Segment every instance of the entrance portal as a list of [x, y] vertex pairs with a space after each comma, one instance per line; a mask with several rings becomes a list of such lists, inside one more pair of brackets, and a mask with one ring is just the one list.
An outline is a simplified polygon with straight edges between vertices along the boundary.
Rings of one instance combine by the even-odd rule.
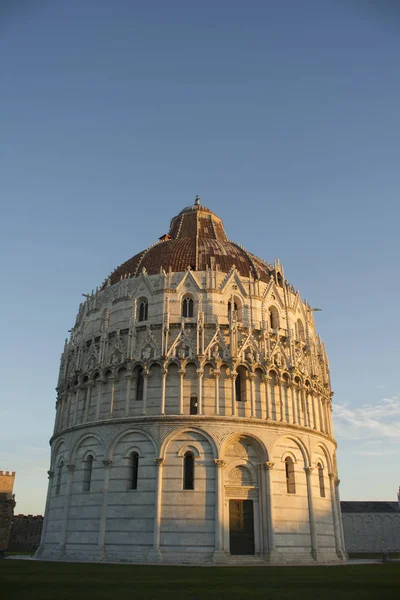
[[229, 512], [230, 534], [230, 551], [231, 555], [254, 555], [254, 530], [253, 507], [253, 500], [229, 500]]

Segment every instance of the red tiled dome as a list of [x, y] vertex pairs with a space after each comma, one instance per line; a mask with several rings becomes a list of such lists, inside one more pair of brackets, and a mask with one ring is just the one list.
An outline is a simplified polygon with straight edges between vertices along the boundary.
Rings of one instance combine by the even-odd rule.
[[117, 268], [110, 276], [109, 282], [112, 286], [126, 276], [130, 277], [139, 275], [144, 268], [149, 275], [159, 273], [161, 268], [167, 271], [180, 272], [184, 271], [189, 267], [194, 271], [203, 271], [207, 269], [217, 269], [228, 274], [234, 264], [241, 275], [247, 277], [251, 271], [254, 278], [264, 281], [268, 281], [273, 270], [272, 266], [248, 252], [241, 246], [227, 239], [222, 220], [209, 209], [199, 204], [200, 200], [196, 199], [196, 203], [184, 209], [171, 221], [169, 233], [161, 237], [159, 241], [130, 259]]

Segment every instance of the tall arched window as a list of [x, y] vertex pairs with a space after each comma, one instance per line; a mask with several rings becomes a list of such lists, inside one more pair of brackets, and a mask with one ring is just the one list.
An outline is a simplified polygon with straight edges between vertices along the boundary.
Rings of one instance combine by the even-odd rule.
[[[231, 318], [234, 314], [237, 315], [238, 307], [237, 302], [233, 302], [233, 307], [231, 301], [229, 301], [228, 304], [228, 317]], [[232, 307], [234, 312], [232, 315]]]
[[198, 414], [198, 405], [197, 396], [191, 396], [190, 401], [190, 415], [194, 415]]
[[57, 469], [57, 474], [55, 492], [57, 495], [58, 493], [59, 495], [61, 486], [63, 469], [64, 463], [62, 459], [59, 462]]
[[137, 489], [138, 477], [139, 458], [139, 454], [136, 452], [132, 452], [130, 455], [130, 471], [129, 484], [129, 488], [135, 490]]
[[301, 320], [299, 318], [297, 321], [297, 339], [304, 342], [305, 340], [305, 335], [304, 326]]
[[193, 317], [194, 309], [194, 304], [193, 299], [189, 296], [185, 296], [182, 301], [182, 316], [185, 317]]
[[83, 484], [82, 491], [90, 491], [91, 487], [92, 474], [93, 466], [93, 461], [94, 459], [92, 455], [88, 455], [84, 461], [83, 470]]
[[141, 299], [139, 302], [139, 319], [138, 319], [140, 322], [149, 320], [148, 319], [148, 303], [147, 299]]
[[183, 473], [183, 490], [194, 490], [194, 455], [192, 451], [188, 451], [184, 454]]
[[293, 459], [290, 457], [286, 457], [285, 462], [285, 466], [286, 482], [287, 492], [290, 493], [295, 494], [296, 492], [295, 480], [294, 465]]
[[274, 305], [269, 308], [270, 318], [269, 322], [270, 328], [274, 330], [279, 329], [279, 314], [277, 309]]
[[241, 402], [239, 401], [246, 402], [247, 399], [246, 394], [246, 369], [242, 366], [237, 367], [237, 376], [235, 382], [235, 391], [236, 401]]
[[136, 381], [136, 400], [138, 401], [142, 401], [143, 399], [144, 379], [142, 372], [139, 370], [137, 370]]
[[318, 470], [319, 483], [320, 495], [321, 497], [325, 497], [325, 486], [323, 468], [320, 462], [317, 466]]

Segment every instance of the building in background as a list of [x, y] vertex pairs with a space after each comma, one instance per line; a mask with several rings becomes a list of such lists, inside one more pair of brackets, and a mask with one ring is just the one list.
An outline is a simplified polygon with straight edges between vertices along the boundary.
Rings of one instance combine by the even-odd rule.
[[45, 516], [38, 557], [143, 562], [286, 563], [340, 561], [346, 558], [339, 497], [335, 441], [332, 428], [331, 387], [326, 349], [315, 329], [312, 308], [286, 279], [279, 259], [270, 265], [227, 237], [222, 220], [197, 200], [172, 219], [168, 234], [117, 268], [100, 288], [87, 295], [62, 354]]
[[14, 507], [15, 507], [15, 501], [13, 491], [15, 476], [15, 472], [0, 471], [0, 557], [4, 556], [4, 553], [8, 548], [10, 532], [12, 523]]

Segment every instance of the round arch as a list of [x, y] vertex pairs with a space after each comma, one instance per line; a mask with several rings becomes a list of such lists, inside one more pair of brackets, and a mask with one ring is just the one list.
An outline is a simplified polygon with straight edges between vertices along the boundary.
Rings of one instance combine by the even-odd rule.
[[220, 449], [220, 454], [219, 458], [223, 459], [225, 455], [227, 448], [235, 441], [246, 438], [252, 441], [256, 442], [256, 448], [260, 456], [260, 460], [265, 462], [269, 461], [269, 453], [267, 448], [264, 442], [256, 435], [253, 433], [242, 432], [238, 433], [233, 433], [226, 438], [223, 442]]
[[271, 449], [271, 457], [274, 452], [276, 447], [281, 440], [285, 438], [295, 443], [298, 447], [302, 454], [305, 467], [311, 465], [311, 460], [310, 455], [307, 448], [300, 438], [299, 438], [286, 432], [284, 432], [276, 438]]
[[154, 450], [155, 458], [157, 455], [157, 445], [154, 439], [148, 431], [137, 427], [131, 427], [117, 434], [111, 441], [107, 450], [106, 455], [106, 460], [112, 460], [114, 455], [115, 449], [118, 443], [127, 435], [134, 433], [138, 433], [142, 435], [148, 439], [152, 444]]
[[160, 448], [160, 458], [165, 458], [167, 450], [169, 445], [174, 439], [183, 433], [188, 432], [194, 432], [204, 436], [210, 444], [213, 452], [213, 457], [214, 459], [218, 458], [218, 450], [217, 445], [214, 439], [211, 434], [204, 430], [198, 427], [180, 427], [169, 434], [163, 442]]
[[99, 442], [104, 454], [105, 448], [104, 443], [102, 439], [96, 434], [91, 432], [87, 432], [75, 442], [71, 454], [71, 462], [74, 463], [76, 456], [78, 450], [80, 446], [86, 439], [90, 438], [94, 438]]

